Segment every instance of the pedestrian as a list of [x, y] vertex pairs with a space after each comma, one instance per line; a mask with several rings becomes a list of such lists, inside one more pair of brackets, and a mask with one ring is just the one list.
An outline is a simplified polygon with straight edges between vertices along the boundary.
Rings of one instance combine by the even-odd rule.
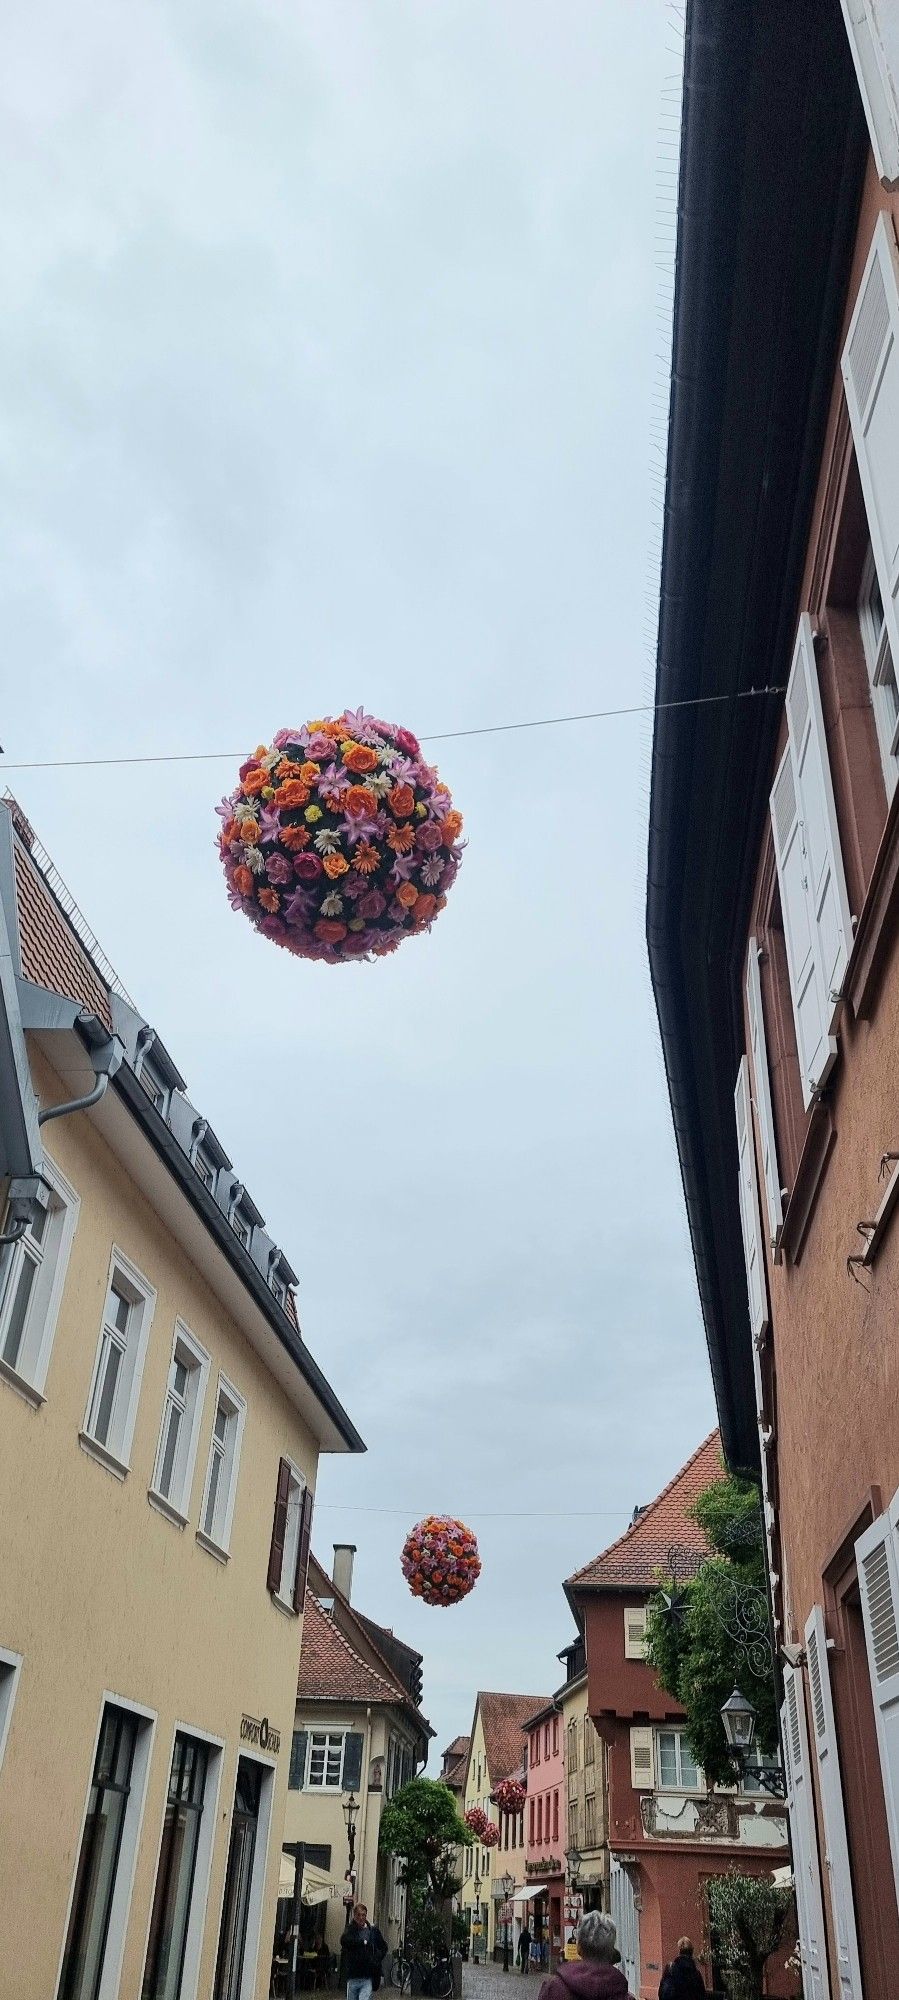
[[357, 1903], [340, 1941], [345, 1968], [347, 2000], [372, 2000], [375, 1974], [379, 1984], [382, 1963], [387, 1951], [386, 1941], [376, 1926], [369, 1925], [367, 1909], [364, 1904]]
[[527, 1974], [528, 1970], [531, 1941], [531, 1934], [526, 1920], [522, 1926], [517, 1946], [517, 1956], [521, 1973]]
[[689, 1937], [683, 1936], [677, 1940], [677, 1956], [665, 1966], [659, 1988], [659, 2000], [707, 2000], [707, 1990], [702, 1976], [695, 1962], [693, 1943]]
[[619, 1968], [619, 1954], [616, 1948], [616, 1928], [611, 1918], [600, 1911], [590, 1911], [581, 1919], [576, 1936], [578, 1959], [561, 1963], [554, 1974], [541, 1985], [538, 2000], [631, 2000], [626, 1979]]

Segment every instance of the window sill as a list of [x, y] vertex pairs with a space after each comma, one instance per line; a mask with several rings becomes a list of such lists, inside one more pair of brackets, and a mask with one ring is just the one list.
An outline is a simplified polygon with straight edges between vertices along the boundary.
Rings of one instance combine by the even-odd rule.
[[183, 1513], [164, 1495], [152, 1487], [148, 1492], [147, 1496], [150, 1506], [160, 1513], [174, 1525], [182, 1530], [188, 1525], [188, 1517]]
[[199, 1529], [196, 1532], [196, 1542], [203, 1550], [221, 1564], [225, 1565], [230, 1561], [229, 1551], [218, 1544]]
[[84, 1431], [79, 1431], [78, 1436], [80, 1445], [83, 1451], [97, 1462], [114, 1477], [122, 1481], [128, 1476], [130, 1467], [118, 1458], [89, 1434]]
[[285, 1616], [295, 1620], [300, 1614], [295, 1610], [292, 1600], [285, 1599], [280, 1593], [270, 1591], [269, 1593], [272, 1604]]
[[0, 1378], [8, 1384], [32, 1409], [37, 1410], [45, 1403], [46, 1397], [12, 1366], [0, 1357]]

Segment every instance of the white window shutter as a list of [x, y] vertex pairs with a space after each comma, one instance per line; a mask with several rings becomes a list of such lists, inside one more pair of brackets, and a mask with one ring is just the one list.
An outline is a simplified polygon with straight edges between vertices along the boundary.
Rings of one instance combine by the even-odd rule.
[[741, 1060], [735, 1091], [735, 1099], [739, 1176], [739, 1200], [750, 1311], [751, 1329], [754, 1340], [758, 1338], [768, 1322], [766, 1287], [755, 1161], [754, 1143], [748, 1083], [748, 1064], [745, 1055]]
[[625, 1659], [645, 1659], [645, 1640], [647, 1617], [647, 1610], [645, 1606], [632, 1606], [624, 1608], [625, 1652]]
[[771, 792], [770, 806], [781, 901], [785, 944], [797, 1042], [797, 1049], [804, 1105], [808, 1109], [816, 1088], [811, 1079], [822, 1066], [822, 1046], [826, 1041], [822, 1029], [819, 981], [815, 961], [815, 947], [806, 892], [805, 869], [791, 746], [789, 740]]
[[783, 1222], [783, 1208], [777, 1154], [759, 970], [759, 946], [753, 936], [749, 942], [747, 969], [747, 1003], [753, 1090], [752, 1097], [757, 1117], [770, 1242], [773, 1254], [777, 1255]]
[[633, 1789], [637, 1791], [649, 1791], [655, 1789], [655, 1771], [654, 1732], [652, 1728], [641, 1726], [632, 1726], [630, 1732], [631, 1770], [631, 1781]]
[[781, 1732], [794, 1866], [794, 1877], [805, 2000], [827, 2000], [827, 1962], [818, 1848], [810, 1770], [804, 1694], [801, 1673], [787, 1667], [784, 1676], [785, 1701], [781, 1711]]
[[820, 1605], [813, 1608], [805, 1630], [811, 1705], [812, 1739], [818, 1766], [830, 1899], [837, 1950], [838, 1988], [841, 2000], [863, 2000], [848, 1844], [824, 1619]]
[[880, 212], [842, 356], [846, 398], [893, 661], [899, 661], [899, 389], [899, 259], [891, 218]]
[[893, 1526], [886, 1516], [880, 1516], [855, 1544], [884, 1793], [895, 1879], [899, 1894], [899, 1572]]
[[899, 183], [899, 0], [841, 0], [842, 7], [878, 174], [885, 188], [895, 188]]

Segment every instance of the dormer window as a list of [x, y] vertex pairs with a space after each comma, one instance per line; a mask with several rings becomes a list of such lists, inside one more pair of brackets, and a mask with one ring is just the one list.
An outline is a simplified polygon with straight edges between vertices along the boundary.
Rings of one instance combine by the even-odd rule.
[[287, 1295], [287, 1285], [276, 1269], [273, 1268], [270, 1274], [269, 1281], [270, 1287], [276, 1299], [282, 1307], [286, 1305]]
[[161, 1117], [167, 1119], [173, 1090], [184, 1090], [184, 1081], [160, 1040], [151, 1029], [145, 1028], [138, 1039], [136, 1059], [136, 1074], [144, 1090]]
[[245, 1210], [240, 1203], [237, 1203], [232, 1211], [231, 1220], [231, 1226], [238, 1240], [244, 1247], [249, 1248], [252, 1231], [252, 1224]]
[[214, 1193], [217, 1176], [217, 1166], [201, 1144], [196, 1150], [193, 1163], [198, 1174], [203, 1183], [210, 1191]]
[[167, 1116], [171, 1092], [155, 1068], [150, 1057], [146, 1057], [142, 1060], [139, 1072], [139, 1081], [153, 1104], [163, 1118]]

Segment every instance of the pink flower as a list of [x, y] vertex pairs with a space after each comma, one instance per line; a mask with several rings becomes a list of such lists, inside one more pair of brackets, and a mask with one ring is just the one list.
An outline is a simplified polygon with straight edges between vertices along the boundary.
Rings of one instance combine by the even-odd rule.
[[282, 885], [292, 880], [294, 872], [293, 866], [285, 854], [276, 852], [268, 858], [266, 865], [266, 874], [269, 881], [276, 884]]
[[309, 758], [315, 761], [320, 761], [327, 758], [333, 758], [334, 752], [334, 743], [332, 738], [320, 733], [311, 736], [306, 746]]
[[373, 890], [360, 901], [358, 907], [360, 916], [367, 920], [373, 920], [381, 916], [386, 908], [386, 900], [379, 890]]
[[442, 836], [440, 828], [432, 819], [424, 822], [417, 830], [415, 838], [416, 849], [420, 852], [428, 854], [433, 853], [442, 845]]
[[420, 743], [413, 733], [403, 728], [396, 730], [395, 740], [397, 747], [401, 750], [406, 752], [412, 756], [417, 757], [420, 753]]
[[352, 901], [356, 901], [368, 891], [368, 884], [364, 876], [355, 870], [351, 870], [341, 881], [341, 892], [344, 896], [348, 896]]
[[317, 879], [322, 873], [322, 861], [315, 853], [305, 852], [297, 856], [293, 864], [293, 871], [297, 879], [302, 882], [311, 882]]

